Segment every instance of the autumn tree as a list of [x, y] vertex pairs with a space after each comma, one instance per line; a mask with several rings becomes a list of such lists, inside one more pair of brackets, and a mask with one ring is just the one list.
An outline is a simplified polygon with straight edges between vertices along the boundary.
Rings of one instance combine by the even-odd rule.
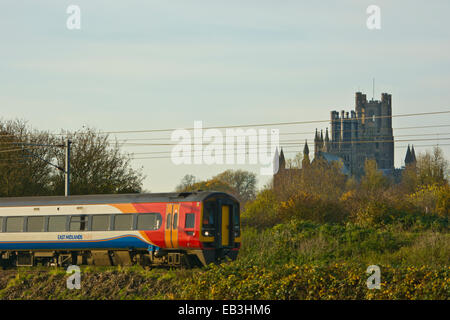
[[318, 195], [324, 199], [331, 199], [336, 200], [341, 196], [345, 189], [347, 177], [343, 172], [342, 169], [343, 164], [338, 161], [333, 161], [329, 162], [321, 157], [313, 161], [309, 166], [304, 168], [301, 170], [300, 185], [300, 189], [312, 194]]
[[0, 121], [0, 196], [4, 197], [21, 196], [47, 195], [51, 194], [51, 177], [54, 170], [44, 162], [52, 162], [52, 154], [45, 148], [32, 145], [40, 145], [51, 144], [48, 133], [32, 130], [25, 121], [19, 120], [13, 121]]
[[416, 165], [417, 171], [417, 181], [419, 185], [431, 185], [436, 184], [441, 185], [448, 184], [448, 175], [449, 165], [448, 160], [445, 159], [442, 149], [436, 146], [431, 153], [427, 151], [424, 154], [422, 153], [418, 156]]
[[377, 164], [374, 159], [366, 159], [365, 164], [364, 170], [364, 174], [361, 180], [361, 187], [364, 192], [368, 195], [372, 196], [379, 195], [383, 191], [389, 186], [389, 180], [383, 175], [382, 171], [378, 170]]
[[436, 146], [431, 154], [428, 150], [424, 153], [419, 154], [415, 163], [408, 164], [402, 173], [400, 188], [403, 193], [409, 194], [414, 192], [423, 187], [434, 185], [448, 185], [448, 173], [449, 167], [448, 160], [445, 159], [442, 149]]
[[179, 185], [177, 185], [175, 191], [178, 192], [192, 191], [196, 182], [196, 178], [195, 176], [190, 174], [186, 174], [181, 180]]
[[27, 196], [64, 195], [64, 174], [50, 164], [64, 169], [65, 157], [62, 136], [68, 137], [73, 141], [71, 157], [71, 194], [126, 193], [140, 192], [144, 177], [141, 170], [132, 169], [129, 155], [122, 153], [117, 143], [113, 144], [109, 142], [107, 135], [102, 135], [90, 129], [76, 133], [65, 132], [57, 136], [44, 132], [31, 129], [25, 121], [0, 121], [0, 184], [0, 196]]
[[245, 202], [255, 198], [256, 192], [256, 187], [257, 181], [256, 176], [254, 173], [242, 170], [227, 170], [209, 179], [202, 181], [196, 181], [195, 177], [191, 175], [185, 175], [182, 179], [180, 183], [176, 188], [176, 192], [181, 192], [201, 190], [209, 190], [220, 191], [232, 194], [242, 202]]
[[[66, 132], [63, 134], [72, 141], [71, 158], [71, 194], [98, 194], [121, 193], [139, 193], [142, 189], [142, 182], [144, 178], [142, 172], [142, 168], [136, 170], [131, 167], [131, 160], [129, 154], [122, 153], [118, 143], [110, 143], [108, 135], [100, 134], [91, 129], [74, 133]], [[65, 180], [62, 172], [58, 171], [52, 178], [54, 194], [63, 194]], [[55, 158], [60, 167], [64, 167], [65, 155], [64, 150], [60, 148], [55, 150]]]
[[241, 201], [246, 202], [255, 198], [256, 194], [257, 182], [256, 174], [252, 172], [241, 170], [227, 170], [212, 178], [227, 184], [236, 192], [236, 193]]

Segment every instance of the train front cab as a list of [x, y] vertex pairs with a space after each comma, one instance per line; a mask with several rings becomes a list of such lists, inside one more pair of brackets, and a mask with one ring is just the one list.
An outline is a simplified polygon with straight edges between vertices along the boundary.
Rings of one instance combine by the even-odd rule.
[[202, 248], [203, 262], [205, 264], [220, 262], [229, 259], [236, 260], [241, 243], [240, 216], [239, 202], [229, 195], [223, 194], [214, 194], [203, 201], [201, 213], [200, 230], [200, 240]]

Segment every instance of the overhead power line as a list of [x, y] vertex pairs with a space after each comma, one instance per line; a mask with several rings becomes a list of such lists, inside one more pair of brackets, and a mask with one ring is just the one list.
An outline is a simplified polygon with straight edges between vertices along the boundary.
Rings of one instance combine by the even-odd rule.
[[[412, 142], [417, 141], [442, 140], [446, 140], [450, 139], [450, 138], [426, 138], [422, 139], [417, 139], [385, 140], [362, 140], [352, 141], [332, 142], [330, 139], [330, 143], [336, 144], [359, 143], [377, 143], [400, 142], [406, 142], [410, 141]], [[129, 147], [134, 146], [177, 146], [181, 145], [190, 146], [194, 146], [196, 145], [195, 141], [190, 143], [121, 143], [122, 147], [124, 145]], [[302, 142], [295, 140], [288, 140], [284, 141], [280, 141], [280, 144], [298, 144]], [[206, 143], [202, 142], [202, 145], [226, 145], [226, 143]]]
[[[168, 138], [164, 138], [148, 139], [145, 138], [141, 139], [128, 139], [113, 141], [109, 141], [109, 143], [114, 143], [116, 142], [122, 145], [129, 143], [126, 141], [143, 141], [160, 140], [164, 140], [162, 141], [168, 140]], [[424, 133], [420, 134], [413, 134], [399, 135], [395, 135], [395, 137], [402, 137], [421, 136], [435, 136], [450, 135], [450, 133]], [[289, 140], [282, 140], [279, 142], [288, 141], [289, 143]], [[388, 136], [378, 136], [381, 137], [390, 137], [390, 135]], [[304, 134], [302, 133], [294, 133], [297, 134]], [[311, 133], [312, 132], [308, 133], [311, 134]], [[314, 140], [309, 140], [312, 141]]]
[[[130, 153], [130, 159], [133, 160], [159, 159], [171, 159], [173, 156], [169, 156], [173, 151], [156, 151], [154, 152]], [[26, 159], [22, 158], [12, 158], [10, 159], [6, 158], [4, 159], [0, 159], [0, 165], [10, 165], [23, 164]], [[299, 145], [290, 145], [286, 146], [283, 146], [283, 153], [294, 153], [296, 154], [301, 152], [304, 150], [301, 148], [299, 148]], [[442, 146], [450, 146], [450, 144], [444, 144], [426, 144], [414, 145], [415, 148], [429, 147]], [[166, 156], [144, 157], [134, 157], [134, 155], [151, 155], [154, 154], [169, 154]], [[235, 155], [239, 155], [248, 154], [248, 149], [243, 152], [235, 152]], [[396, 149], [400, 149], [407, 148], [407, 145], [403, 145], [399, 146], [395, 146]], [[296, 148], [296, 150], [284, 150], [290, 148]], [[315, 149], [311, 146], [310, 151]]]
[[[330, 122], [332, 120], [328, 119], [326, 120], [312, 120], [304, 121], [282, 122], [252, 124], [231, 125], [217, 126], [202, 127], [203, 130], [210, 129], [216, 129], [239, 128], [255, 127], [278, 126], [291, 125], [308, 124]], [[178, 129], [191, 130], [196, 129], [192, 127], [190, 128], [173, 128], [159, 129], [137, 130], [131, 130], [109, 131], [98, 132], [98, 134], [115, 134], [138, 133], [163, 132], [169, 131], [173, 131]], [[421, 116], [430, 115], [445, 114], [450, 113], [450, 109], [445, 111], [426, 112], [418, 113], [414, 113], [402, 114], [386, 116], [376, 116], [370, 117], [370, 119], [376, 119], [389, 118], [402, 117]], [[349, 120], [359, 120], [362, 118], [345, 118], [344, 121]], [[67, 135], [67, 133], [55, 133], [51, 135], [55, 135], [62, 136]], [[88, 133], [79, 132], [79, 134], [86, 134]], [[365, 119], [369, 120], [369, 118]]]
[[[179, 156], [174, 156], [176, 157], [168, 156], [157, 156], [153, 157], [140, 157], [130, 158], [133, 160], [138, 160], [157, 159], [163, 159], [182, 158]], [[284, 153], [294, 153], [296, 154], [303, 151], [299, 149], [297, 150], [289, 150], [285, 151], [283, 150]], [[427, 145], [420, 145], [414, 146], [415, 148], [424, 147], [429, 147], [436, 146], [436, 144], [431, 144]], [[248, 151], [246, 152], [235, 153], [235, 155], [244, 155], [248, 154]], [[408, 146], [397, 146], [394, 148], [405, 148]], [[440, 146], [450, 146], [450, 144], [440, 144]], [[225, 154], [217, 154], [221, 156]], [[193, 157], [193, 152], [192, 155]]]
[[[214, 126], [202, 127], [203, 130], [212, 129], [223, 129], [256, 127], [279, 126], [290, 125], [309, 124], [318, 123], [331, 122], [330, 118], [325, 120], [310, 120], [304, 121], [282, 122], [251, 124], [232, 125]], [[192, 130], [196, 129], [192, 127], [190, 128], [177, 128], [155, 129], [133, 130], [104, 131], [95, 132], [98, 134], [113, 134], [146, 133], [165, 132], [172, 131], [180, 129], [188, 130]], [[446, 110], [444, 111], [425, 112], [419, 113], [411, 113], [401, 114], [386, 116], [374, 116], [366, 118], [369, 122], [372, 119], [392, 118], [401, 117], [422, 116], [431, 115], [446, 114], [450, 113], [450, 110]], [[71, 134], [66, 132], [67, 133], [48, 133], [49, 135], [60, 136], [66, 136]], [[414, 128], [437, 127], [439, 126], [422, 126], [418, 127], [405, 127], [404, 129]], [[360, 120], [361, 118], [354, 117], [356, 118], [344, 118], [344, 121], [355, 120]], [[0, 134], [0, 138], [8, 136], [16, 136], [11, 134]], [[89, 134], [91, 133], [85, 132], [77, 132], [76, 134]]]

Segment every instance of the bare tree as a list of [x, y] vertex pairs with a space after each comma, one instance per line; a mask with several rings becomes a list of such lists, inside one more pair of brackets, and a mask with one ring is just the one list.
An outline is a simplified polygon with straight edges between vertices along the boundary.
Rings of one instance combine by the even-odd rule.
[[257, 179], [255, 174], [251, 172], [242, 170], [227, 170], [222, 173], [212, 178], [223, 182], [228, 185], [234, 190], [241, 201], [246, 202], [252, 200], [256, 197], [256, 191]]
[[177, 185], [176, 190], [176, 192], [182, 192], [194, 190], [193, 189], [196, 182], [196, 177], [190, 174], [186, 174], [182, 179], [179, 185]]
[[[136, 170], [131, 167], [131, 158], [129, 154], [122, 153], [118, 143], [110, 143], [108, 135], [99, 134], [92, 129], [86, 129], [88, 130], [72, 133], [67, 132], [63, 134], [72, 141], [71, 162], [71, 194], [96, 194], [119, 193], [137, 193], [141, 192], [143, 179], [142, 168]], [[64, 189], [64, 175], [61, 171], [52, 177], [54, 193], [62, 193]], [[65, 154], [63, 149], [57, 149], [55, 155], [59, 166], [64, 167]]]
[[47, 149], [32, 145], [38, 145], [49, 144], [49, 135], [45, 132], [41, 132], [31, 129], [24, 120], [16, 120], [14, 121], [0, 121], [0, 196], [17, 196], [48, 195], [51, 191], [51, 173], [55, 170], [47, 165], [45, 161], [51, 162], [52, 158], [51, 154]]
[[[63, 169], [65, 160], [64, 149], [60, 146], [64, 143], [61, 138], [42, 131], [32, 130], [25, 121], [18, 120], [14, 121], [0, 121], [0, 196], [64, 195], [64, 173], [49, 164], [51, 163]], [[108, 136], [100, 134], [91, 129], [73, 133], [63, 131], [63, 135], [73, 140], [71, 159], [71, 194], [134, 193], [141, 191], [143, 178], [142, 168], [136, 170], [132, 168], [130, 155], [122, 153], [118, 144], [111, 144], [108, 140]]]

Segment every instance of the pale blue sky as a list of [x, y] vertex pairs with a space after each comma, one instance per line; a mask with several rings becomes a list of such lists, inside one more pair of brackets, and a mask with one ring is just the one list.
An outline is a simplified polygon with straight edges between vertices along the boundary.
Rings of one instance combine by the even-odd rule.
[[[450, 1], [292, 1], [258, 0], [108, 1], [104, 0], [38, 1], [2, 0], [0, 6], [0, 117], [4, 119], [25, 118], [35, 128], [58, 132], [61, 128], [76, 130], [85, 125], [105, 131], [192, 127], [195, 120], [202, 120], [206, 126], [328, 119], [330, 110], [351, 110], [354, 106], [354, 93], [358, 89], [372, 96], [372, 77], [376, 78], [375, 98], [379, 99], [381, 92], [392, 93], [394, 114], [450, 110]], [[145, 159], [132, 162], [135, 167], [143, 166], [147, 177], [144, 187], [151, 192], [172, 190], [185, 173], [190, 173], [204, 179], [229, 168], [243, 168], [259, 172], [259, 166], [174, 166], [169, 159]], [[393, 127], [450, 124], [450, 115], [393, 118]], [[394, 130], [394, 135], [427, 134], [409, 139], [450, 137], [450, 126], [417, 130]], [[312, 132], [308, 135], [287, 136], [282, 139], [298, 139], [300, 146], [288, 150], [300, 151], [305, 138], [312, 142], [315, 125], [280, 126], [281, 132]], [[71, 3], [81, 7], [81, 30], [66, 29], [66, 9]], [[371, 3], [381, 7], [381, 30], [366, 29], [366, 9]], [[168, 147], [139, 146], [123, 149], [136, 152], [171, 151]], [[163, 133], [117, 135], [118, 139], [169, 137]], [[397, 147], [395, 164], [401, 166], [406, 151]], [[413, 144], [433, 144], [437, 141], [420, 141]], [[450, 147], [444, 146], [445, 154], [450, 156]], [[268, 180], [261, 176], [260, 184]], [[450, 143], [441, 139], [440, 144]]]

